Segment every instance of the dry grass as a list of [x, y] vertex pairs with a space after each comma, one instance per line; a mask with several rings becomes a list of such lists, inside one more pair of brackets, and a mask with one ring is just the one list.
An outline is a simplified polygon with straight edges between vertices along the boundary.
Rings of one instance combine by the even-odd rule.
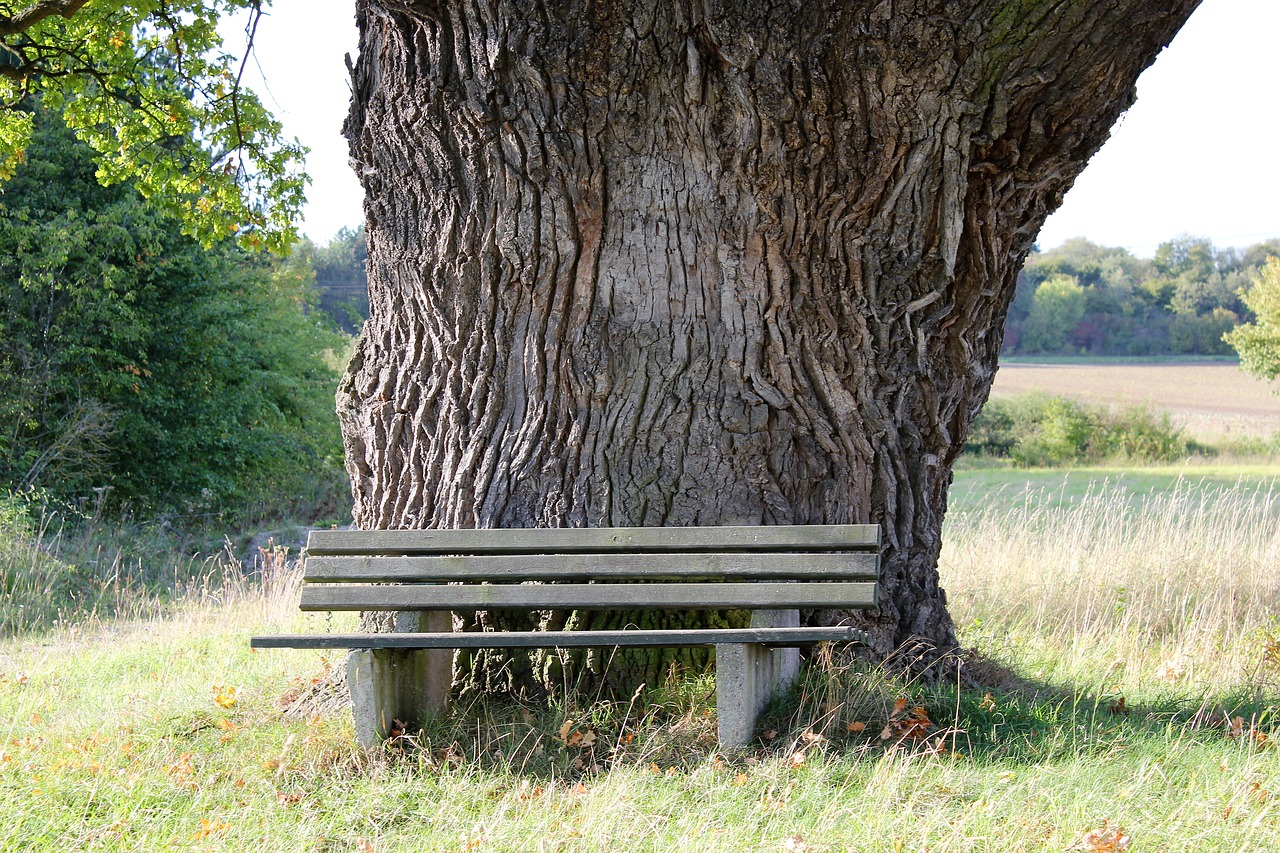
[[1154, 493], [1139, 500], [1118, 485], [1096, 485], [1080, 499], [1064, 506], [1031, 497], [1020, 503], [988, 503], [950, 518], [940, 567], [958, 623], [969, 625], [970, 642], [998, 645], [1010, 637], [1049, 663], [1037, 668], [1069, 684], [1092, 680], [1113, 690], [1181, 689], [1189, 697], [1205, 692], [1221, 694], [1249, 685], [1261, 689], [1261, 676], [1280, 676], [1280, 669], [1267, 674], [1265, 652], [1280, 630], [1280, 493], [1239, 487], [1201, 486], [1186, 481], [1171, 491]]
[[1176, 423], [1198, 440], [1211, 444], [1244, 437], [1270, 437], [1280, 431], [1280, 400], [1274, 385], [1252, 378], [1231, 363], [1148, 364], [1082, 362], [1056, 364], [1004, 363], [998, 371], [991, 397], [1004, 398], [1032, 392], [1040, 392], [1098, 404], [1148, 404], [1171, 413]]

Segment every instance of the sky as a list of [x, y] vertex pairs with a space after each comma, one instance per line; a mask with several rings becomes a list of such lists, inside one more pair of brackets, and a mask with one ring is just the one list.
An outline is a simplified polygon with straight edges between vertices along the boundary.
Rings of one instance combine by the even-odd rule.
[[[1182, 31], [1138, 81], [1138, 98], [1041, 231], [1038, 245], [1047, 250], [1079, 235], [1106, 246], [1123, 246], [1141, 257], [1150, 257], [1160, 243], [1182, 234], [1207, 237], [1220, 247], [1249, 245], [1280, 234], [1280, 0], [1205, 0]], [[307, 166], [312, 179], [301, 231], [317, 242], [326, 242], [343, 226], [354, 227], [362, 221], [361, 189], [347, 163], [347, 147], [340, 131], [351, 93], [343, 54], [357, 55], [352, 0], [275, 0], [256, 33], [256, 51], [246, 79], [283, 122], [286, 132], [311, 148]], [[223, 26], [229, 49], [243, 45], [244, 35], [231, 24]]]

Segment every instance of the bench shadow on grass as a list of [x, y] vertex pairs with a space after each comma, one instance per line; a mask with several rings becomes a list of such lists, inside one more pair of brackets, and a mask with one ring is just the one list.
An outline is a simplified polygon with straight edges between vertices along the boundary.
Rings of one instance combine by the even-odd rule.
[[[714, 682], [710, 676], [672, 678], [625, 701], [577, 692], [528, 703], [501, 696], [463, 696], [450, 712], [384, 744], [375, 756], [422, 773], [469, 769], [515, 775], [539, 783], [584, 781], [614, 768], [630, 766], [658, 773], [687, 773], [707, 764], [743, 765], [790, 759], [799, 752], [818, 749], [834, 760], [869, 761], [903, 750], [960, 761], [1029, 765], [1101, 754], [1138, 740], [1165, 743], [1173, 737], [1220, 744], [1229, 736], [1254, 737], [1273, 712], [1259, 690], [1197, 701], [1171, 692], [1168, 699], [1130, 705], [1122, 695], [1033, 677], [1004, 662], [972, 652], [946, 659], [935, 671], [954, 671], [954, 677], [911, 681], [826, 650], [811, 659], [795, 689], [775, 699], [761, 716], [756, 739], [744, 749], [725, 751], [717, 747]], [[282, 698], [286, 716], [349, 714], [340, 673]]]

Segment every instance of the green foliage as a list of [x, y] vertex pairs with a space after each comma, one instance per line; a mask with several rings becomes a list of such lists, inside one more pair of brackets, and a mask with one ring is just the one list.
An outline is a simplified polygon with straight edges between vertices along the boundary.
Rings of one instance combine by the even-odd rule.
[[1056, 274], [1041, 282], [1036, 288], [1024, 332], [1025, 345], [1037, 351], [1058, 351], [1065, 345], [1068, 332], [1075, 328], [1084, 315], [1086, 303], [1085, 290], [1072, 275]]
[[[19, 21], [22, 15], [0, 19], [0, 168], [0, 178], [13, 177], [34, 132], [31, 113], [22, 107], [37, 98], [49, 109], [60, 110], [67, 125], [96, 151], [97, 178], [107, 185], [129, 181], [161, 211], [180, 220], [184, 232], [206, 245], [235, 233], [246, 247], [282, 249], [296, 237], [293, 224], [303, 203], [306, 178], [299, 167], [306, 149], [296, 140], [284, 140], [281, 126], [254, 94], [239, 83], [263, 0], [134, 0], [77, 5], [69, 12]], [[217, 25], [221, 19], [249, 10], [245, 58], [239, 59], [225, 50]]]
[[309, 266], [252, 254], [228, 244], [207, 251], [181, 232], [179, 223], [127, 185], [104, 187], [95, 182], [92, 155], [51, 113], [39, 113], [27, 158], [6, 188], [0, 218], [0, 445], [0, 485], [40, 486], [65, 497], [84, 496], [93, 487], [111, 486], [113, 499], [152, 509], [203, 511], [315, 493], [315, 483], [334, 483], [341, 449], [331, 402], [337, 374], [326, 356], [345, 344], [309, 307], [314, 285]]
[[1251, 374], [1270, 380], [1280, 376], [1280, 257], [1270, 257], [1254, 278], [1252, 287], [1243, 294], [1243, 300], [1256, 317], [1255, 321], [1240, 326], [1224, 335], [1224, 340], [1232, 346], [1240, 355], [1243, 368]]
[[[1049, 252], [1034, 254], [1028, 259], [1006, 321], [1005, 349], [1020, 354], [1076, 354], [1141, 356], [1175, 354], [1222, 355], [1231, 352], [1221, 336], [1248, 318], [1249, 311], [1239, 294], [1267, 258], [1280, 255], [1280, 240], [1261, 243], [1244, 250], [1215, 248], [1209, 240], [1183, 235], [1161, 245], [1151, 261], [1136, 258], [1124, 249], [1101, 247], [1078, 237]], [[1074, 295], [1065, 298], [1061, 283], [1041, 294], [1041, 287], [1067, 276], [1083, 289], [1085, 307], [1080, 312]]]
[[991, 458], [1008, 458], [1018, 467], [1047, 467], [1116, 460], [1143, 462], [1171, 461], [1186, 457], [1190, 449], [1188, 439], [1171, 421], [1167, 413], [1157, 413], [1147, 407], [1133, 406], [1114, 410], [1084, 404], [1064, 398], [1032, 394], [1006, 400], [990, 400], [973, 423], [965, 450], [969, 454]]
[[358, 332], [369, 313], [366, 267], [367, 254], [364, 225], [357, 229], [343, 228], [333, 239], [323, 246], [311, 246], [309, 241], [298, 249], [304, 252], [310, 250], [311, 263], [315, 269], [317, 290], [320, 296], [320, 308], [332, 317], [343, 330], [353, 334]]

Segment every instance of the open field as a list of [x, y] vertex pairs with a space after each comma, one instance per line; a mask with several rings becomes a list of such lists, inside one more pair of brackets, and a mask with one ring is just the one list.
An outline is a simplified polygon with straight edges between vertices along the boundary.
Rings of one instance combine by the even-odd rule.
[[[354, 750], [349, 714], [321, 691], [332, 656], [300, 651], [249, 652], [252, 632], [326, 628], [329, 617], [296, 612], [297, 565], [279, 561], [263, 583], [247, 583], [235, 572], [192, 589], [185, 604], [161, 617], [69, 625], [54, 632], [0, 641], [0, 850], [387, 851], [994, 851], [1272, 851], [1280, 848], [1280, 750], [1274, 746], [1280, 702], [1280, 541], [1272, 502], [1260, 488], [1195, 485], [1169, 490], [1154, 479], [1145, 495], [1097, 485], [1077, 500], [1055, 503], [1032, 489], [1018, 502], [976, 500], [949, 521], [941, 568], [963, 641], [973, 650], [967, 683], [928, 687], [829, 662], [767, 720], [778, 735], [737, 756], [716, 753], [710, 687], [700, 679], [673, 681], [641, 704], [611, 704], [584, 697], [531, 708], [474, 704], [428, 730], [418, 745], [367, 756]], [[929, 720], [919, 729], [886, 726], [899, 697]], [[574, 741], [565, 730], [593, 734]]]
[[1010, 397], [1035, 391], [1097, 404], [1147, 404], [1168, 411], [1191, 436], [1207, 443], [1242, 437], [1268, 437], [1280, 432], [1280, 397], [1274, 393], [1279, 386], [1252, 378], [1231, 363], [1204, 360], [1137, 362], [1096, 360], [1042, 362], [1002, 361], [992, 391], [992, 398]]
[[993, 506], [1006, 507], [1033, 506], [1042, 511], [1072, 507], [1102, 492], [1117, 498], [1124, 496], [1124, 505], [1138, 507], [1154, 497], [1184, 493], [1211, 502], [1223, 494], [1249, 494], [1263, 505], [1272, 506], [1280, 517], [1280, 465], [1250, 464], [1231, 465], [1191, 462], [1175, 465], [1018, 469], [1005, 466], [967, 468], [955, 471], [950, 496], [949, 512], [953, 515], [987, 510]]

